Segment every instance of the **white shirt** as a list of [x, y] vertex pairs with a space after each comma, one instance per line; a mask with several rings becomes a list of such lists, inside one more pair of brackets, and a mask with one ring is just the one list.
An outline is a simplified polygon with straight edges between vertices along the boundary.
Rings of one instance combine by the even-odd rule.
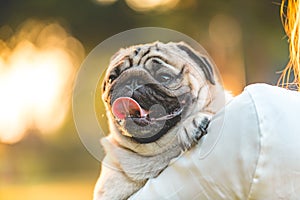
[[214, 117], [208, 129], [208, 133], [196, 147], [185, 153], [179, 158], [173, 161], [158, 177], [148, 180], [145, 186], [130, 198], [139, 200], [148, 199], [180, 199], [184, 200], [199, 199], [256, 199], [270, 200], [279, 199], [300, 199], [300, 93], [264, 84], [256, 84], [246, 87], [243, 93], [232, 100], [225, 108]]

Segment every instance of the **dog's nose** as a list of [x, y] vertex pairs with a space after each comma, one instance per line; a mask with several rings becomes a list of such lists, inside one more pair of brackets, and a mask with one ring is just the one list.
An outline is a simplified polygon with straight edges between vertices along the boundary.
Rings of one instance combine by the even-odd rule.
[[136, 90], [143, 86], [145, 83], [142, 79], [137, 78], [133, 78], [131, 79], [126, 82], [126, 86], [125, 87], [129, 88], [134, 91], [135, 90]]

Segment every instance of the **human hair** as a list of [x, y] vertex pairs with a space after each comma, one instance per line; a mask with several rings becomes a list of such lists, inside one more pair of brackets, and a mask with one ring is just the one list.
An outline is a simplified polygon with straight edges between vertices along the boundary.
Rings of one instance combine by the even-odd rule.
[[300, 33], [300, 1], [296, 0], [282, 0], [280, 10], [280, 15], [283, 27], [288, 38], [289, 48], [289, 60], [280, 77], [278, 81], [278, 84], [284, 87], [291, 89], [295, 89], [300, 91], [300, 86], [299, 88], [300, 82], [300, 39], [299, 41]]

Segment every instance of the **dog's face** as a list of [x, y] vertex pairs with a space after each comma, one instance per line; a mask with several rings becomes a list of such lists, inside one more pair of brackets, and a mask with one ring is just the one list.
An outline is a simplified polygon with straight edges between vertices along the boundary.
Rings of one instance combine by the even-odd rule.
[[114, 131], [118, 131], [123, 137], [140, 144], [147, 144], [155, 142], [160, 139], [181, 123], [190, 113], [203, 111], [209, 112], [202, 109], [211, 103], [212, 94], [210, 94], [211, 88], [215, 86], [216, 82], [212, 67], [207, 57], [200, 55], [184, 43], [163, 43], [157, 42], [154, 43], [130, 47], [119, 51], [112, 58], [103, 83], [103, 99], [105, 103], [111, 125], [113, 125]]

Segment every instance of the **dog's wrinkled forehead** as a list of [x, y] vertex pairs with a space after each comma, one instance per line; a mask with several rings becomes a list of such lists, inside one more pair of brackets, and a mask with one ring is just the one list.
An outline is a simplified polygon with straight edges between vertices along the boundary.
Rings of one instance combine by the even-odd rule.
[[157, 42], [153, 43], [133, 46], [119, 50], [116, 54], [112, 56], [107, 72], [104, 82], [103, 89], [105, 89], [106, 84], [114, 81], [122, 73], [128, 69], [132, 67], [141, 66], [145, 66], [145, 63], [151, 59], [161, 60], [165, 64], [176, 69], [181, 69], [185, 66], [193, 65], [200, 69], [204, 73], [205, 77], [211, 84], [215, 84], [213, 69], [211, 64], [206, 56], [201, 55], [196, 52], [189, 46], [182, 42], [176, 43], [171, 42], [167, 43]]
[[[170, 56], [173, 57], [177, 54], [178, 54], [178, 47], [173, 43], [169, 43], [165, 44], [160, 42], [155, 42], [155, 43], [139, 45], [129, 47], [124, 49], [120, 49], [114, 56], [112, 56], [110, 64], [108, 70], [109, 71], [114, 70], [112, 69], [117, 68], [121, 71], [120, 72], [124, 71], [128, 67], [136, 66], [140, 66], [144, 64], [149, 58], [155, 58], [155, 57], [164, 61], [167, 63], [172, 63], [172, 59], [170, 59]], [[175, 63], [174, 63], [173, 67], [176, 67]]]

